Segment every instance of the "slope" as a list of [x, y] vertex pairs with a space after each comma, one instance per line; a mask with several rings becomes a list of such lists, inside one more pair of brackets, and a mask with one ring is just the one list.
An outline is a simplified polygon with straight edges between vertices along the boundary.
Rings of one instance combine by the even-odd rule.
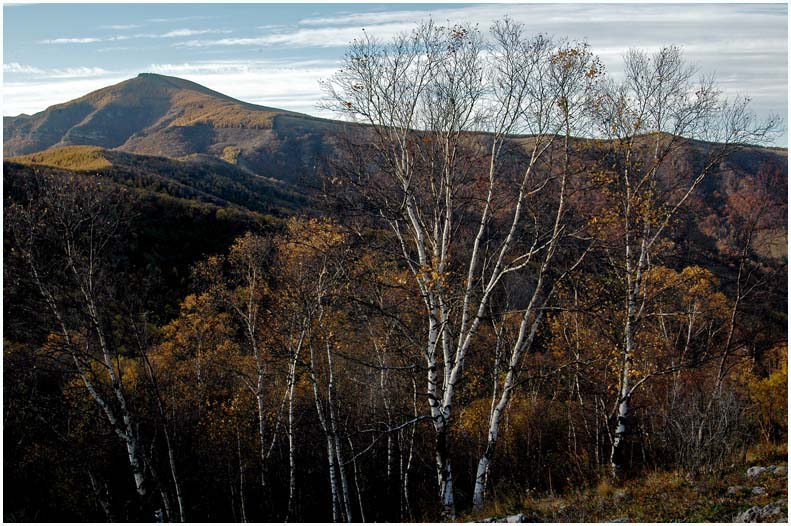
[[204, 156], [195, 156], [182, 160], [140, 155], [110, 150], [95, 146], [66, 146], [24, 156], [9, 158], [4, 166], [6, 170], [14, 169], [15, 164], [46, 167], [107, 176], [121, 184], [167, 194], [173, 197], [198, 201], [223, 207], [235, 206], [248, 210], [277, 216], [292, 213], [297, 209], [306, 210], [311, 207], [310, 200], [296, 189], [284, 182], [250, 173], [222, 160]]

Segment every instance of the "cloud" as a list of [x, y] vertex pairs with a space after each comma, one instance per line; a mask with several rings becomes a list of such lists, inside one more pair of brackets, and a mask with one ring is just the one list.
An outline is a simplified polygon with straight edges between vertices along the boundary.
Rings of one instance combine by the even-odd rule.
[[96, 77], [111, 74], [108, 70], [98, 67], [73, 67], [49, 69], [44, 69], [29, 65], [23, 65], [16, 62], [7, 64], [3, 64], [3, 72], [8, 73], [34, 75], [40, 78], [60, 79], [84, 77]]
[[84, 37], [48, 39], [39, 41], [40, 44], [89, 44], [103, 42], [114, 42], [135, 39], [145, 39], [174, 38], [208, 34], [227, 34], [233, 32], [228, 29], [177, 29], [163, 33], [141, 33], [130, 35], [117, 35], [105, 37]]
[[206, 16], [187, 16], [185, 17], [156, 18], [147, 19], [148, 22], [157, 23], [179, 22], [183, 21], [198, 20], [211, 19], [216, 17]]
[[289, 63], [279, 63], [266, 61], [250, 64], [241, 62], [232, 64], [227, 62], [171, 65], [162, 65], [155, 70], [164, 74], [172, 74], [192, 81], [240, 100], [260, 105], [328, 117], [332, 116], [318, 111], [316, 104], [323, 96], [319, 81], [327, 78], [335, 72], [337, 65], [333, 62], [310, 61]]
[[674, 9], [668, 9], [667, 5], [623, 4], [612, 6], [569, 4], [512, 4], [502, 5], [491, 4], [485, 5], [427, 10], [414, 9], [394, 11], [382, 11], [346, 13], [332, 16], [302, 18], [298, 24], [312, 26], [344, 25], [363, 26], [399, 22], [413, 23], [430, 18], [439, 23], [450, 21], [454, 23], [478, 23], [484, 29], [495, 19], [506, 15], [521, 22], [530, 23], [540, 21], [541, 25], [561, 26], [567, 24], [582, 24], [651, 22], [659, 24], [708, 21], [713, 23], [730, 22], [743, 22], [745, 13], [749, 13], [751, 19], [776, 18], [777, 12], [762, 10], [757, 6], [719, 5], [715, 7], [702, 5], [684, 5]]
[[62, 38], [48, 39], [39, 41], [39, 43], [44, 44], [83, 44], [101, 42], [107, 40], [102, 38], [94, 37], [84, 37], [82, 38], [78, 37], [76, 38]]
[[162, 38], [166, 38], [185, 37], [206, 34], [229, 33], [233, 32], [230, 30], [206, 29], [178, 29], [159, 35]]
[[[319, 81], [332, 75], [339, 65], [333, 60], [240, 60], [200, 61], [169, 64], [165, 63], [151, 64], [136, 71], [110, 72], [94, 77], [83, 76], [38, 78], [29, 81], [5, 82], [3, 114], [34, 113], [52, 105], [77, 98], [91, 91], [135, 77], [141, 70], [184, 78], [243, 101], [261, 105], [327, 117], [333, 115], [318, 110], [316, 104], [323, 96]], [[69, 73], [77, 73], [76, 69]]]
[[[426, 19], [430, 16], [437, 20], [447, 15], [451, 15], [459, 10], [458, 9], [448, 10], [444, 9], [439, 11], [414, 10], [382, 12], [354, 13], [328, 17], [317, 17], [301, 19], [298, 23], [300, 25], [317, 26], [340, 25], [350, 25], [355, 26], [380, 24], [396, 22], [414, 22], [422, 19]], [[465, 10], [465, 17], [469, 14], [469, 10]]]
[[[244, 46], [259, 46], [312, 47], [343, 47], [362, 34], [361, 28], [356, 26], [349, 27], [300, 29], [289, 32], [277, 32], [256, 37], [230, 38], [207, 40], [194, 40], [177, 43], [173, 46], [182, 47]], [[414, 24], [404, 23], [382, 24], [370, 28], [369, 32], [381, 38], [385, 38], [410, 29]]]
[[112, 73], [105, 69], [98, 67], [69, 67], [71, 68], [53, 69], [44, 73], [51, 78], [78, 78], [104, 76]]
[[[618, 6], [551, 4], [518, 4], [496, 5], [490, 4], [457, 8], [417, 9], [347, 13], [331, 16], [303, 18], [297, 22], [297, 27], [288, 30], [279, 26], [259, 26], [263, 34], [234, 38], [188, 40], [174, 45], [189, 48], [245, 46], [273, 47], [342, 47], [361, 35], [362, 27], [370, 34], [386, 40], [398, 33], [411, 29], [416, 23], [430, 19], [440, 24], [462, 22], [476, 25], [485, 31], [493, 21], [506, 15], [525, 24], [528, 32], [541, 32], [591, 41], [592, 45], [629, 47], [630, 41], [641, 45], [648, 38], [658, 45], [681, 41], [691, 36], [695, 39], [712, 42], [716, 46], [729, 43], [731, 37], [753, 47], [774, 45], [776, 42], [764, 42], [765, 38], [787, 39], [785, 32], [770, 34], [760, 31], [768, 26], [777, 27], [778, 14], [785, 14], [779, 9], [771, 7], [730, 5], [686, 5], [670, 10], [666, 5], [624, 4]], [[717, 34], [701, 35], [700, 30], [714, 27], [721, 29]]]
[[[787, 7], [783, 5], [733, 4], [682, 4], [669, 9], [667, 4], [480, 4], [459, 6], [439, 6], [433, 9], [417, 5], [394, 10], [381, 6], [325, 16], [319, 14], [307, 15], [290, 26], [279, 24], [260, 25], [249, 33], [221, 34], [230, 31], [196, 22], [193, 28], [183, 28], [192, 24], [178, 21], [204, 19], [217, 17], [187, 17], [152, 19], [147, 22], [172, 22], [151, 33], [130, 34], [119, 30], [116, 35], [52, 40], [62, 43], [91, 43], [101, 38], [104, 45], [90, 47], [91, 52], [117, 50], [131, 39], [160, 39], [156, 59], [138, 59], [136, 70], [122, 72], [131, 78], [147, 66], [150, 71], [184, 77], [240, 99], [276, 107], [316, 114], [315, 102], [321, 98], [317, 80], [331, 75], [347, 44], [365, 33], [384, 40], [414, 27], [417, 22], [431, 18], [439, 24], [461, 22], [475, 24], [485, 33], [492, 21], [505, 15], [525, 24], [528, 34], [540, 32], [589, 42], [593, 52], [600, 56], [608, 72], [617, 78], [622, 72], [622, 55], [630, 46], [654, 51], [670, 43], [681, 44], [688, 60], [700, 66], [702, 73], [715, 73], [725, 94], [748, 93], [753, 96], [753, 107], [760, 113], [787, 112]], [[6, 95], [4, 111], [16, 111], [18, 101], [39, 97], [40, 107], [20, 110], [27, 111], [65, 100], [65, 92], [61, 88], [79, 80], [64, 77], [50, 82], [48, 94]], [[44, 74], [55, 75], [54, 70], [42, 72], [13, 62], [3, 66], [11, 78], [41, 77], [39, 85], [31, 85], [30, 90], [45, 89]], [[281, 60], [249, 60], [251, 48], [275, 48]], [[97, 76], [81, 80], [91, 81], [92, 89], [108, 84], [122, 73], [93, 71]], [[198, 47], [203, 58], [218, 56], [225, 60], [194, 60]], [[305, 57], [329, 57], [325, 60], [305, 60]]]
[[283, 30], [289, 27], [289, 26], [282, 24], [267, 24], [265, 25], [261, 25], [256, 27], [257, 29], [266, 30]]
[[135, 24], [118, 24], [116, 25], [107, 25], [99, 26], [100, 30], [101, 29], [124, 30], [138, 28], [142, 26]]
[[96, 52], [101, 53], [113, 52], [130, 50], [131, 49], [135, 49], [130, 47], [124, 46], [111, 46], [109, 47], [105, 47], [97, 49]]
[[45, 73], [42, 69], [32, 66], [28, 65], [23, 65], [16, 62], [13, 62], [8, 64], [3, 64], [3, 73], [38, 74]]
[[265, 74], [272, 71], [303, 71], [313, 68], [330, 71], [338, 65], [336, 61], [318, 60], [270, 59], [266, 60], [234, 60], [212, 61], [198, 61], [174, 64], [170, 63], [159, 63], [151, 64], [147, 70], [151, 72], [172, 75], [185, 75], [231, 73], [250, 73]]

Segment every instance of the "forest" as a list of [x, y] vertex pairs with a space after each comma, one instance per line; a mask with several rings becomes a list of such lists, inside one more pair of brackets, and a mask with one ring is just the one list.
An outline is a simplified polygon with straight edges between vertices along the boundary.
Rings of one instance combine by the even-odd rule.
[[219, 165], [122, 157], [81, 171], [30, 163], [4, 162], [4, 521], [282, 522], [450, 521], [491, 516], [506, 499], [525, 499], [640, 479], [662, 469], [700, 478], [732, 465], [758, 446], [787, 444], [787, 150], [767, 147], [781, 122], [756, 118], [747, 97], [726, 97], [715, 78], [701, 75], [677, 46], [625, 53], [622, 76], [610, 75], [588, 44], [531, 33], [506, 17], [487, 29], [426, 23], [388, 42], [366, 34], [349, 46], [340, 69], [324, 83], [324, 106], [339, 115], [331, 148], [300, 195]]

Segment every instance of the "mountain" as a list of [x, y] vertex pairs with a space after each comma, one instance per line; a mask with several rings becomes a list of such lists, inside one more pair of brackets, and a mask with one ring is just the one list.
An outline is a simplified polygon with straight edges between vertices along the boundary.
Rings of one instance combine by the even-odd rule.
[[[53, 167], [74, 171], [94, 171], [110, 175], [118, 182], [224, 207], [232, 206], [276, 216], [311, 208], [309, 194], [318, 171], [349, 124], [243, 102], [184, 79], [145, 73], [136, 77], [31, 115], [4, 118], [4, 155], [15, 163]], [[696, 246], [711, 246], [716, 253], [724, 250], [722, 227], [727, 205], [737, 194], [747, 192], [753, 178], [770, 173], [778, 174], [774, 208], [787, 209], [787, 149], [746, 147], [729, 157], [695, 192], [694, 218], [688, 236], [697, 238]], [[688, 140], [684, 148], [663, 170], [664, 185], [685, 187], [690, 182], [711, 144]], [[787, 224], [779, 220], [756, 240], [765, 256], [781, 258], [786, 254]], [[512, 141], [516, 151], [529, 148], [531, 137], [515, 137]], [[583, 166], [594, 160], [579, 158]]]
[[132, 153], [178, 158], [194, 155], [206, 155], [221, 159], [255, 173], [292, 181], [312, 170], [324, 149], [324, 134], [329, 129], [336, 128], [338, 123], [287, 111], [245, 103], [187, 80], [155, 74], [144, 73], [134, 78], [93, 92], [72, 101], [52, 106], [34, 115], [24, 115], [3, 118], [4, 152], [5, 157], [24, 155], [55, 147], [78, 145], [90, 145]]

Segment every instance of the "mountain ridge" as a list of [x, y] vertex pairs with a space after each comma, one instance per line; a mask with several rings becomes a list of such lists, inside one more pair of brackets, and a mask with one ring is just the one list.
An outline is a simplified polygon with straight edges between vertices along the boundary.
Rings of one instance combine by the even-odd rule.
[[[144, 72], [134, 78], [95, 91], [30, 116], [4, 117], [4, 155], [18, 163], [54, 167], [68, 170], [109, 172], [118, 180], [170, 188], [171, 195], [190, 195], [205, 202], [232, 203], [258, 212], [278, 214], [304, 208], [327, 160], [332, 157], [348, 125], [365, 133], [366, 127], [243, 102], [185, 79]], [[762, 172], [787, 173], [787, 149], [745, 145], [732, 155], [696, 190], [702, 219], [697, 227], [713, 246], [719, 242], [716, 228], [731, 196], [741, 191], [744, 182]], [[677, 180], [685, 184], [712, 144], [688, 139], [660, 176], [669, 187]], [[528, 136], [514, 136], [509, 139], [515, 151], [529, 149], [532, 139]], [[781, 257], [785, 254], [785, 244], [769, 240], [765, 253]], [[775, 205], [784, 207], [786, 175], [779, 179]], [[785, 224], [777, 224], [774, 237], [780, 239], [787, 229]], [[578, 163], [592, 162], [582, 153]]]
[[[293, 182], [311, 172], [321, 157], [331, 149], [335, 138], [348, 123], [246, 102], [185, 79], [153, 73], [140, 73], [135, 77], [91, 92], [73, 100], [54, 105], [34, 114], [3, 118], [4, 157], [26, 155], [62, 146], [89, 145], [133, 153], [179, 159], [192, 155], [206, 155], [227, 161], [251, 172]], [[771, 147], [773, 151], [787, 155], [787, 148]], [[530, 137], [514, 136], [514, 140], [518, 143]]]

